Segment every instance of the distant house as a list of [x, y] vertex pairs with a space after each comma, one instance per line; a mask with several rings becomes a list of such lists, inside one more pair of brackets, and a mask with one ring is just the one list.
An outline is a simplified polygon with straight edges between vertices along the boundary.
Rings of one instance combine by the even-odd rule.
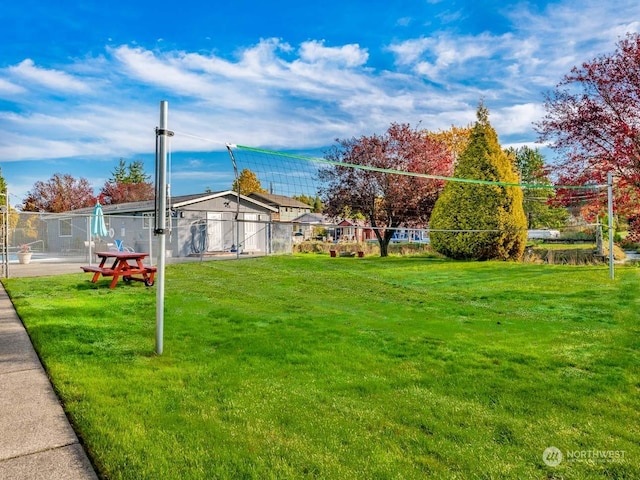
[[[278, 212], [277, 208], [243, 195], [238, 196], [234, 190], [172, 197], [167, 204], [171, 215], [171, 233], [166, 240], [167, 256], [183, 257], [194, 255], [239, 251], [243, 253], [272, 253], [270, 223], [271, 217]], [[96, 248], [104, 248], [119, 239], [124, 245], [140, 252], [157, 252], [157, 238], [154, 234], [154, 200], [102, 206], [109, 234], [107, 238], [93, 240]], [[48, 229], [48, 245], [50, 251], [62, 251], [66, 248], [77, 248], [88, 243], [90, 236], [90, 218], [93, 208], [87, 208], [72, 211], [58, 217]]]
[[527, 235], [528, 240], [540, 239], [538, 240], [551, 239], [555, 239], [559, 238], [561, 234], [559, 230], [545, 229], [541, 229], [535, 230], [528, 230]]
[[[334, 234], [331, 220], [320, 213], [309, 212], [301, 215], [293, 220], [293, 228], [294, 242], [298, 242], [311, 240], [318, 235], [320, 230], [326, 230], [325, 240], [329, 240], [328, 236], [332, 239]], [[324, 226], [328, 226], [325, 229]]]
[[325, 240], [339, 242], [363, 242], [376, 239], [374, 231], [365, 220], [344, 219], [340, 221], [325, 216], [319, 213], [306, 213], [293, 220], [294, 241], [304, 241], [313, 239], [321, 227], [326, 231], [326, 236]]
[[353, 220], [345, 219], [339, 222], [335, 230], [335, 241], [340, 242], [364, 242], [370, 240], [376, 239], [373, 229], [366, 223], [360, 220]]
[[305, 203], [287, 196], [277, 195], [266, 193], [253, 193], [249, 195], [249, 197], [259, 202], [270, 206], [277, 209], [277, 213], [271, 217], [273, 221], [286, 222], [291, 222], [298, 217], [306, 213], [311, 213], [311, 206]]
[[410, 229], [406, 228], [399, 228], [395, 230], [395, 231], [391, 239], [391, 243], [402, 243], [406, 242], [411, 243], [430, 243], [430, 239], [429, 234], [427, 229], [414, 228]]

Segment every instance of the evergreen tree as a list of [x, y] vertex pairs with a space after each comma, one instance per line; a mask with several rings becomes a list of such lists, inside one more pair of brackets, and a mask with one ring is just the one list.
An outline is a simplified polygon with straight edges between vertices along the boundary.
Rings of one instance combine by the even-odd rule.
[[140, 160], [135, 160], [128, 165], [127, 166], [125, 160], [121, 158], [118, 165], [112, 173], [112, 177], [107, 181], [111, 183], [129, 184], [148, 183], [151, 177], [144, 171], [144, 163]]
[[323, 205], [321, 200], [319, 196], [315, 196], [313, 204], [312, 212], [317, 213], [321, 213], [323, 210]]
[[[523, 207], [523, 195], [520, 187], [515, 187], [458, 182], [450, 181], [445, 187], [437, 201], [431, 216], [431, 241], [434, 249], [450, 258], [485, 260], [490, 259], [517, 260], [521, 258], [526, 244], [527, 225]], [[488, 109], [481, 103], [477, 111], [477, 121], [474, 125], [468, 145], [460, 156], [454, 171], [454, 177], [497, 182], [520, 183], [509, 156], [500, 147], [497, 135], [488, 119]]]
[[112, 173], [112, 176], [109, 180], [109, 182], [114, 183], [125, 183], [127, 179], [127, 169], [125, 160], [120, 157], [119, 164]]
[[153, 199], [155, 193], [153, 184], [149, 181], [151, 177], [144, 170], [144, 163], [140, 160], [135, 160], [127, 165], [124, 159], [121, 158], [118, 165], [112, 172], [112, 176], [105, 183], [100, 195], [104, 204], [116, 204]]
[[295, 195], [291, 197], [303, 203], [305, 203], [311, 207], [311, 212], [316, 213], [321, 213], [323, 210], [323, 205], [321, 200], [319, 196], [317, 195], [314, 197], [307, 195], [302, 194], [300, 195]]
[[[556, 194], [554, 189], [544, 188], [523, 188], [524, 201], [523, 206], [527, 220], [528, 229], [557, 228], [565, 226], [568, 215], [566, 208], [556, 205], [554, 201]], [[513, 161], [521, 183], [529, 185], [550, 185], [551, 181], [545, 164], [544, 157], [539, 150], [524, 146], [516, 149], [512, 148], [507, 149], [507, 153]]]

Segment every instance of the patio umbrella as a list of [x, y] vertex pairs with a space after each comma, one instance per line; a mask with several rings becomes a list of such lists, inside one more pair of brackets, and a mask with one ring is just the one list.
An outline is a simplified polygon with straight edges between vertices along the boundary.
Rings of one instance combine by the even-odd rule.
[[91, 266], [91, 253], [93, 241], [93, 236], [100, 237], [105, 237], [109, 234], [105, 223], [104, 218], [103, 210], [101, 205], [98, 201], [94, 209], [93, 214], [90, 220], [90, 237], [88, 243], [89, 261]]
[[108, 231], [104, 220], [104, 216], [102, 207], [99, 201], [95, 206], [91, 220], [91, 234], [95, 236], [104, 237], [108, 236]]

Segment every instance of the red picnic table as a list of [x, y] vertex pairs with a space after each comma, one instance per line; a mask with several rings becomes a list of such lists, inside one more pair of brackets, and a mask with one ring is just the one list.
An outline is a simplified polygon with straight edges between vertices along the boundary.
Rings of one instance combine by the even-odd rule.
[[[148, 253], [113, 251], [107, 252], [98, 252], [94, 253], [102, 260], [98, 266], [81, 266], [82, 270], [94, 274], [92, 278], [91, 282], [96, 283], [101, 276], [106, 277], [113, 277], [110, 286], [111, 289], [115, 288], [118, 281], [121, 277], [125, 282], [136, 281], [141, 281], [147, 286], [152, 286], [154, 283], [154, 278], [157, 268], [143, 265], [143, 259], [147, 257]], [[113, 264], [109, 267], [104, 266], [108, 259], [114, 259]]]

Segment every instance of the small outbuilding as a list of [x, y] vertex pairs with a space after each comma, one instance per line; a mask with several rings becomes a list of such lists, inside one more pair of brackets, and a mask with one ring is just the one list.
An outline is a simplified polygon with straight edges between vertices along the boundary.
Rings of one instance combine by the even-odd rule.
[[[178, 257], [222, 253], [267, 254], [272, 253], [271, 243], [272, 239], [271, 217], [278, 212], [277, 208], [252, 198], [228, 190], [217, 192], [171, 197], [168, 202], [169, 207], [171, 232], [166, 240], [167, 256]], [[153, 200], [103, 206], [104, 217], [108, 232], [107, 238], [91, 238], [89, 225], [93, 208], [78, 209], [49, 219], [47, 247], [51, 251], [73, 251], [87, 249], [90, 241], [94, 251], [104, 248], [112, 248], [116, 241], [127, 247], [139, 252], [157, 252], [157, 236], [153, 234], [155, 205]]]

